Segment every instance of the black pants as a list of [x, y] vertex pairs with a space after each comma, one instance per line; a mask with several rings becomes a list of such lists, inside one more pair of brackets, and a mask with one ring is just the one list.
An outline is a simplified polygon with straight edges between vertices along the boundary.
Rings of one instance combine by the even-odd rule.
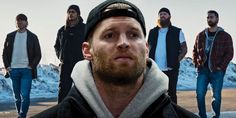
[[168, 77], [169, 79], [169, 83], [168, 94], [171, 98], [172, 101], [177, 104], [177, 99], [176, 90], [178, 78], [179, 69], [175, 69], [167, 71], [163, 71]]
[[73, 80], [72, 81], [71, 75], [73, 67], [73, 65], [67, 64], [61, 64], [60, 67], [60, 77], [59, 86], [58, 99], [58, 103], [59, 103], [66, 97], [70, 90], [71, 89]]

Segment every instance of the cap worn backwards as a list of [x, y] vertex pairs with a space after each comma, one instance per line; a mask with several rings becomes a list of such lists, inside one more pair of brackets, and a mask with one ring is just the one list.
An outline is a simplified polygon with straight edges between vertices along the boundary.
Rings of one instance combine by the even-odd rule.
[[127, 1], [123, 0], [106, 0], [90, 11], [90, 12], [87, 19], [85, 31], [85, 41], [88, 41], [88, 37], [91, 32], [95, 28], [98, 23], [107, 18], [115, 16], [124, 16], [131, 17], [137, 20], [140, 24], [142, 28], [145, 37], [146, 35], [145, 21], [143, 15], [139, 9], [133, 4]]

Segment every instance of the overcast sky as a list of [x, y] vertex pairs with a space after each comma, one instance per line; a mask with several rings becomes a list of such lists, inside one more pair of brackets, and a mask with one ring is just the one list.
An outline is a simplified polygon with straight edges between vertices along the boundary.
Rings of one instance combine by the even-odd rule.
[[[67, 9], [69, 5], [73, 4], [80, 5], [81, 15], [86, 23], [88, 13], [91, 9], [104, 0], [5, 0], [1, 1], [0, 8], [1, 14], [0, 19], [0, 47], [1, 51], [0, 54], [2, 54], [3, 43], [4, 43], [7, 33], [11, 32], [16, 30], [15, 23], [15, 16], [20, 13], [23, 13], [27, 15], [29, 24], [28, 29], [37, 34], [40, 41], [43, 56], [41, 62], [45, 64], [52, 63], [57, 64], [58, 62], [55, 55], [54, 49], [53, 47], [56, 39], [56, 35], [57, 31], [61, 26], [65, 24], [66, 14]], [[207, 15], [207, 11], [211, 9], [216, 10], [219, 14], [220, 19], [219, 26], [223, 27], [227, 32], [231, 34], [235, 47], [236, 45], [236, 40], [235, 42], [236, 34], [236, 13], [235, 15], [236, 7], [235, 8], [236, 1], [234, 0], [172, 0], [128, 0], [139, 7], [143, 13], [146, 21], [147, 33], [151, 28], [155, 27], [159, 9], [163, 7], [167, 7], [170, 11], [172, 16], [171, 20], [173, 25], [182, 28], [183, 32], [184, 32], [188, 47], [188, 51], [187, 56], [192, 56], [193, 43], [197, 34], [205, 28], [207, 27], [206, 17]], [[2, 59], [0, 59], [0, 67], [2, 64]], [[236, 56], [234, 56], [234, 62], [236, 62]], [[236, 52], [236, 48], [234, 48], [235, 53]]]

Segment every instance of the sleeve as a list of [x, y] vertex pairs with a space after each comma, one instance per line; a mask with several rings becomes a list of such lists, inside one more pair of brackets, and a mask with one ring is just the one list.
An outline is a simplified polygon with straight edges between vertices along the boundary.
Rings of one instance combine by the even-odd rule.
[[60, 35], [60, 30], [58, 30], [56, 40], [54, 47], [57, 58], [59, 59], [60, 55], [60, 49], [61, 51], [60, 43], [60, 39], [59, 41]]
[[38, 38], [35, 34], [34, 39], [34, 53], [35, 57], [34, 55], [34, 61], [33, 59], [32, 65], [29, 65], [33, 68], [36, 68], [39, 63], [41, 59], [41, 50]]
[[184, 32], [183, 34], [182, 30], [180, 30], [179, 35], [179, 39], [180, 43], [182, 43], [186, 41], [185, 39]]
[[233, 44], [232, 37], [228, 34], [226, 37], [226, 41], [225, 39], [223, 46], [224, 44], [224, 56], [222, 57], [224, 57], [222, 61], [221, 60], [220, 68], [223, 69], [225, 68], [225, 70], [232, 59], [234, 54]]
[[197, 65], [197, 56], [198, 58], [197, 45], [198, 45], [197, 42], [199, 38], [199, 36], [198, 34], [195, 40], [195, 43], [193, 49], [193, 57], [192, 55], [193, 59], [193, 63], [195, 64], [195, 68]]
[[7, 35], [6, 39], [5, 39], [3, 51], [2, 56], [2, 58], [4, 65], [5, 68], [9, 67], [10, 65], [8, 58], [8, 54], [6, 53], [9, 51], [7, 51], [9, 47], [8, 48], [9, 45], [9, 41], [8, 40], [9, 36]]

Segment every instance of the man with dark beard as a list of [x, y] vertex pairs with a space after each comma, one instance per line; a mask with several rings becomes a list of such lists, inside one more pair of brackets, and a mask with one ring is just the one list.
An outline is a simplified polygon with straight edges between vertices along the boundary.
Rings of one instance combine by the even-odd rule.
[[206, 114], [205, 101], [205, 97], [207, 90], [209, 82], [210, 83], [212, 90], [213, 95], [212, 100], [212, 107], [214, 114], [213, 118], [219, 118], [220, 116], [221, 98], [221, 93], [223, 84], [223, 80], [227, 66], [233, 57], [233, 45], [231, 36], [220, 27], [217, 26], [219, 20], [219, 16], [217, 12], [213, 10], [209, 10], [208, 13], [207, 20], [209, 27], [205, 29], [197, 35], [193, 51], [193, 61], [195, 65], [195, 66], [198, 70], [197, 81], [197, 87], [196, 91], [197, 95], [197, 100], [200, 118], [207, 118]]
[[169, 80], [169, 84], [168, 93], [171, 98], [173, 102], [177, 103], [176, 87], [177, 85], [178, 77], [180, 62], [183, 59], [187, 52], [187, 47], [184, 35], [181, 29], [174, 26], [172, 26], [171, 21], [170, 22], [171, 16], [170, 11], [166, 8], [162, 8], [159, 10], [158, 17], [158, 22], [157, 26], [150, 30], [148, 38], [148, 42], [150, 47], [150, 50], [149, 57], [153, 59], [157, 64], [160, 69], [168, 76]]
[[171, 118], [193, 118], [197, 116], [172, 103], [168, 96], [165, 95], [167, 91], [168, 83], [167, 77], [157, 67], [154, 61], [148, 58], [148, 45], [145, 39], [146, 33], [144, 18], [140, 10], [130, 2], [122, 0], [106, 0], [93, 9], [88, 15], [85, 33], [85, 41], [82, 46], [83, 54], [86, 60], [78, 62], [75, 66], [71, 75], [75, 84], [67, 98], [58, 105], [37, 115], [37, 117], [42, 118], [48, 117], [49, 118], [59, 117], [66, 118], [75, 118], [77, 117], [86, 118], [158, 118], [166, 117]]

